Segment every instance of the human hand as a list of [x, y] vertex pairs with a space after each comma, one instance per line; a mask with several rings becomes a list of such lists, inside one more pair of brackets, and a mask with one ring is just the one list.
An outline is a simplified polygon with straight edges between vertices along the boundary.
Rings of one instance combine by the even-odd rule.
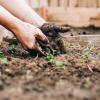
[[17, 28], [14, 28], [13, 31], [16, 37], [22, 45], [24, 49], [28, 51], [30, 54], [33, 53], [36, 55], [36, 53], [40, 53], [42, 55], [46, 55], [46, 54], [38, 45], [38, 41], [37, 40], [43, 41], [44, 42], [49, 43], [49, 41], [45, 35], [44, 35], [40, 29], [30, 24], [26, 23], [20, 23], [22, 24], [18, 24]]
[[70, 28], [69, 27], [61, 26], [53, 24], [45, 23], [47, 24], [45, 24], [41, 27], [40, 28], [45, 35], [49, 37], [50, 42], [53, 48], [54, 49], [58, 51], [56, 52], [65, 53], [66, 53], [66, 50], [64, 46], [63, 40], [60, 34], [58, 33], [64, 33], [70, 31]]

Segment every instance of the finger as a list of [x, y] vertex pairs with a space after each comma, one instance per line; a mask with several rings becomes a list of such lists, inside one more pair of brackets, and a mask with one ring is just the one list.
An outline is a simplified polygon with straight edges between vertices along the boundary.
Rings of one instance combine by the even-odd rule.
[[70, 31], [70, 27], [61, 26], [57, 25], [54, 25], [54, 29], [56, 32], [60, 32], [64, 33]]
[[35, 48], [31, 49], [28, 49], [29, 54], [33, 57], [42, 56], [46, 56], [46, 52], [45, 54], [41, 49], [37, 48], [33, 49]]
[[46, 44], [40, 41], [38, 41], [39, 44], [43, 51], [45, 51], [45, 53], [49, 53], [52, 49], [52, 48], [50, 44]]
[[69, 27], [57, 25], [53, 24], [45, 23], [40, 29], [46, 34], [47, 33], [55, 31], [58, 32], [64, 32], [62, 33], [70, 31], [70, 28]]
[[35, 56], [39, 55], [40, 56], [46, 56], [46, 52], [45, 54], [42, 49], [37, 42], [35, 38], [34, 37], [33, 45], [32, 49], [27, 50], [29, 51], [31, 55]]
[[41, 30], [38, 30], [38, 33], [36, 37], [38, 38], [36, 39], [39, 39], [44, 42], [48, 44], [49, 44], [49, 41], [47, 37], [43, 34]]
[[56, 39], [56, 43], [58, 46], [60, 53], [62, 54], [66, 53], [66, 48], [65, 48], [63, 40], [61, 38], [57, 38], [59, 39]]
[[44, 51], [39, 47], [37, 47], [36, 50], [40, 56], [47, 56], [47, 53]]

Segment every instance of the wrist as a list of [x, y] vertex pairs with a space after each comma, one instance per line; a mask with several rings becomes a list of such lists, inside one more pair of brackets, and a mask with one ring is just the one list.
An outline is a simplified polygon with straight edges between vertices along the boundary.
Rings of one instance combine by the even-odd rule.
[[7, 16], [0, 16], [0, 24], [7, 28], [9, 30], [13, 32], [18, 29], [23, 22], [20, 20], [14, 17], [9, 16], [11, 17]]
[[13, 31], [14, 34], [16, 34], [16, 31], [20, 30], [21, 26], [25, 25], [23, 24], [25, 23], [18, 19], [16, 20], [14, 20], [11, 22], [9, 27], [11, 31]]

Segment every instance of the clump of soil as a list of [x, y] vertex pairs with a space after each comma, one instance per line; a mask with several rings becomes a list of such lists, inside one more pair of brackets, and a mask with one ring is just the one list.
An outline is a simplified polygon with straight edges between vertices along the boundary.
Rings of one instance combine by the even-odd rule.
[[[9, 64], [6, 65], [1, 63], [0, 66], [0, 100], [99, 100], [100, 96], [100, 46], [92, 46], [86, 45], [82, 46], [74, 42], [73, 43], [68, 41], [65, 45], [66, 49], [66, 54], [58, 55], [53, 59], [53, 63], [48, 63], [47, 58], [45, 57], [34, 58], [30, 57], [29, 53], [25, 51], [19, 46], [16, 49], [14, 53], [8, 52], [10, 47], [9, 43], [4, 41], [0, 47], [9, 61]], [[61, 61], [64, 63], [64, 67], [62, 68], [56, 66], [56, 61]]]

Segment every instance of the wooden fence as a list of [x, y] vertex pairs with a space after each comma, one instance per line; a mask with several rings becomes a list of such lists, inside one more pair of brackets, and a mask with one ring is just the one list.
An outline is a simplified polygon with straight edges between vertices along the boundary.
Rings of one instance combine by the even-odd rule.
[[[36, 8], [37, 8], [41, 9], [41, 5], [42, 6], [46, 6], [48, 9], [48, 17], [49, 21], [56, 22], [64, 23], [74, 27], [86, 27], [92, 25], [96, 27], [100, 27], [100, 0], [25, 0], [33, 9]], [[1, 44], [2, 37], [7, 36], [11, 37], [12, 36], [7, 34], [9, 33], [1, 27], [0, 28], [0, 42]], [[46, 14], [43, 12], [41, 13], [45, 14], [43, 15], [40, 13], [42, 16], [42, 17]], [[45, 10], [42, 9], [44, 12]], [[39, 11], [38, 9], [36, 10]]]
[[31, 0], [26, 0], [31, 7], [35, 8], [39, 8], [41, 4], [41, 1], [42, 1], [42, 4], [45, 4], [49, 7], [98, 7], [96, 8], [100, 7], [100, 0]]
[[[86, 27], [92, 25], [98, 27], [100, 27], [100, 0], [26, 0], [30, 6], [34, 9], [35, 8], [40, 8], [36, 11], [41, 11], [39, 12], [42, 17], [46, 19], [47, 17], [48, 19], [48, 20], [53, 22], [56, 21], [54, 22], [58, 22], [62, 23], [61, 22], [65, 23], [74, 27]], [[45, 9], [42, 9], [43, 8]], [[43, 13], [40, 13], [41, 12]]]

